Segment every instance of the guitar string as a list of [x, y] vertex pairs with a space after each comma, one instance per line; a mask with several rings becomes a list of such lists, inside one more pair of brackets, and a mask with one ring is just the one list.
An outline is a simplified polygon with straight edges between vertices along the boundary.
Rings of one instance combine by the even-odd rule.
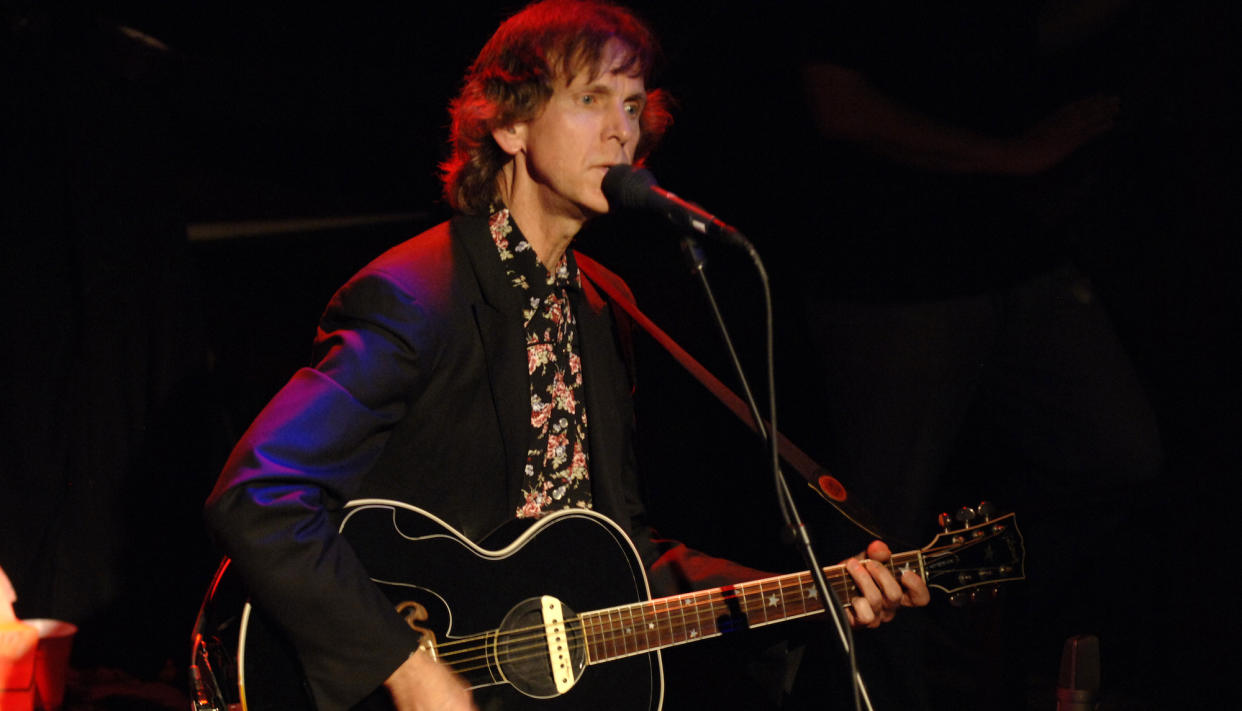
[[[678, 613], [695, 615], [693, 624], [683, 619], [680, 623], [670, 619], [670, 627], [676, 641], [678, 631], [684, 632], [692, 628], [702, 629], [701, 607], [711, 605], [715, 613], [718, 598], [713, 594], [705, 596], [701, 593], [689, 593], [680, 597], [683, 603], [675, 606]], [[596, 614], [591, 618], [593, 627], [591, 631], [593, 643], [601, 646], [616, 645], [617, 640], [631, 639], [632, 634], [625, 631], [626, 625], [609, 621], [603, 623], [601, 615]], [[629, 629], [633, 629], [635, 614], [641, 616], [641, 621], [650, 624], [652, 617], [658, 618], [660, 614], [653, 601], [620, 609], [616, 611], [623, 615], [628, 612], [630, 619]], [[837, 577], [832, 581], [834, 592], [841, 597], [848, 597], [855, 584], [838, 566], [825, 571]], [[781, 586], [769, 592], [781, 591], [782, 599], [790, 588], [800, 591], [805, 588], [806, 573], [801, 573], [779, 580]], [[540, 641], [538, 647], [546, 637], [546, 625], [537, 625], [504, 632], [512, 639], [525, 632], [534, 633], [531, 639]], [[468, 638], [444, 644], [442, 656], [462, 655], [476, 651], [477, 646], [458, 651], [448, 648], [465, 644], [473, 644], [478, 637]], [[743, 584], [741, 592], [747, 602], [746, 616], [762, 611], [767, 619], [766, 605], [751, 605], [754, 593], [746, 590]], [[895, 573], [899, 563], [904, 563], [906, 558], [915, 559], [914, 555], [903, 554], [891, 560], [889, 565]], [[807, 614], [821, 608], [804, 609], [798, 612], [784, 614], [782, 618]], [[674, 604], [666, 601], [664, 615], [673, 615]], [[761, 584], [759, 592], [766, 595]], [[686, 599], [693, 601], [686, 605]]]
[[[669, 600], [682, 599], [683, 603], [675, 608], [681, 612], [692, 611], [698, 620], [699, 608], [708, 605], [715, 607], [719, 598], [715, 592], [707, 594], [697, 592], [666, 598], [664, 614], [671, 615], [673, 609]], [[824, 568], [825, 575], [834, 578], [829, 582], [835, 594], [845, 599], [844, 604], [849, 606], [850, 589], [857, 587], [843, 564]], [[894, 573], [898, 573], [898, 567], [917, 559], [920, 552], [927, 558], [931, 558], [941, 551], [947, 551], [962, 547], [960, 542], [938, 548], [929, 547], [920, 551], [913, 551], [892, 556], [886, 566]], [[469, 653], [484, 648], [475, 646], [458, 651], [448, 649], [466, 644], [472, 645], [494, 632], [479, 634], [437, 645], [437, 652], [440, 657]], [[776, 578], [782, 597], [787, 589], [801, 590], [806, 588], [805, 580], [809, 579], [809, 573], [805, 571]], [[525, 633], [534, 633], [530, 638], [540, 640], [546, 639], [547, 624], [519, 628], [504, 633], [510, 636]], [[734, 585], [734, 590], [749, 604], [756, 592], [745, 590], [758, 584], [760, 596], [764, 594], [762, 581]], [[617, 612], [630, 611], [632, 623], [634, 610], [639, 610], [646, 621], [646, 613], [640, 611], [645, 608], [650, 609], [658, 616], [655, 606], [659, 601], [649, 601], [617, 608]], [[599, 627], [604, 630], [603, 635], [623, 628], [611, 623], [606, 626], [601, 623]], [[609, 643], [627, 635], [621, 634], [612, 638], [602, 637], [603, 643]], [[990, 539], [996, 536], [979, 537], [976, 542]], [[766, 609], [761, 600], [758, 610], [764, 610], [766, 619]], [[600, 613], [585, 613], [595, 615], [595, 619], [601, 619]], [[571, 620], [586, 620], [585, 616], [579, 616]], [[691, 604], [684, 604], [685, 599], [693, 600]], [[748, 606], [747, 613], [752, 611]]]
[[[699, 607], [719, 605], [721, 600], [717, 593], [706, 594], [701, 592], [675, 596], [664, 600], [665, 609], [662, 613], [655, 608], [662, 601], [649, 601], [616, 608], [612, 611], [619, 613], [629, 613], [631, 618], [636, 614], [647, 615], [642, 610], [646, 609], [654, 612], [657, 617], [661, 614], [674, 615], [681, 611], [697, 615]], [[777, 592], [784, 595], [791, 590], [797, 591], [807, 588], [799, 576], [791, 580], [782, 581], [780, 587], [750, 591], [740, 590], [736, 598], [741, 599], [754, 610], [765, 609], [761, 597]], [[540, 624], [505, 631], [506, 635], [527, 632], [538, 632], [538, 638], [544, 637], [548, 624]], [[832, 584], [835, 592], [842, 596], [848, 595], [851, 588], [855, 587], [852, 581], [833, 580]], [[445, 649], [470, 643], [486, 634], [467, 637], [437, 645], [437, 649]], [[600, 617], [607, 612], [583, 613], [574, 619], [582, 619], [589, 615]], [[675, 601], [682, 600], [680, 604]]]
[[[565, 621], [570, 628], [568, 636], [572, 642], [584, 643], [593, 649], [605, 651], [604, 655], [595, 655], [600, 659], [607, 659], [617, 655], [617, 639], [624, 636], [609, 636], [608, 631], [621, 631], [615, 624], [599, 616], [592, 618], [581, 616]], [[542, 634], [530, 634], [502, 632], [497, 634], [497, 643], [504, 645], [505, 659], [515, 661], [547, 655], [546, 636]], [[658, 643], [655, 647], [640, 642], [637, 649], [630, 650], [628, 644], [622, 654], [646, 651], [695, 639], [688, 631], [692, 629], [701, 630], [708, 625], [700, 617], [698, 626], [686, 621], [676, 623], [669, 628], [671, 636], [658, 638]], [[456, 659], [462, 655], [480, 651], [485, 647], [475, 647], [441, 655], [442, 659], [463, 671], [467, 671], [473, 668], [459, 666], [466, 663], [486, 660], [487, 655]], [[707, 637], [720, 633], [713, 624]], [[754, 612], [761, 608], [752, 605], [746, 612]], [[608, 645], [614, 648], [612, 652], [607, 652]], [[528, 655], [520, 655], [525, 652], [533, 652]], [[807, 611], [816, 612], [818, 607]]]
[[[610, 639], [605, 631], [620, 629], [614, 624], [597, 615], [593, 622], [582, 616], [566, 621], [571, 625], [575, 622], [583, 623], [577, 627], [573, 627], [570, 636], [571, 640], [581, 642], [590, 636], [589, 628], [596, 628], [597, 640], [584, 642], [592, 649], [599, 649], [605, 653], [596, 657], [596, 661], [603, 661], [628, 654], [641, 653], [698, 639], [712, 637], [723, 633], [712, 623], [709, 633], [696, 637], [688, 633], [692, 629], [702, 630], [705, 624], [693, 625], [687, 622], [673, 625], [669, 631], [674, 633], [668, 638], [661, 637], [656, 645], [642, 645], [632, 650], [628, 648], [618, 652], [615, 645], [616, 637]], [[514, 638], [504, 642], [504, 657], [507, 663], [547, 657], [546, 636], [535, 634], [519, 638], [517, 634], [497, 633], [498, 643], [505, 635]], [[479, 656], [447, 661], [459, 674], [488, 668], [486, 653]], [[781, 619], [821, 611], [820, 606], [788, 614]], [[760, 605], [747, 605], [747, 613], [764, 609], [760, 600]], [[459, 650], [456, 655], [479, 651], [485, 647], [476, 647], [468, 650]], [[603, 648], [610, 644], [615, 647], [611, 652]], [[695, 604], [701, 607], [702, 603]]]
[[[702, 630], [705, 625], [700, 613], [702, 607], [711, 605], [714, 613], [720, 604], [717, 598], [688, 593], [685, 597], [695, 600], [692, 604], [668, 608], [662, 613], [655, 609], [654, 602], [638, 605], [643, 622], [649, 617], [657, 618], [662, 614], [669, 618], [671, 638], [660, 638], [654, 647], [650, 645], [630, 651], [627, 646], [619, 655], [615, 650], [618, 639], [634, 639], [637, 643], [637, 636], [624, 634], [625, 625], [619, 625], [597, 613], [588, 613], [565, 621], [570, 630], [568, 636], [572, 638], [589, 638], [586, 644], [605, 651], [603, 659], [670, 646], [695, 639], [689, 630]], [[503, 640], [507, 660], [516, 661], [542, 657], [547, 653], [545, 624], [515, 630], [477, 635], [444, 645], [473, 644], [494, 634], [498, 645]], [[470, 667], [461, 666], [471, 662], [486, 662], [489, 643], [458, 650], [438, 651], [438, 656], [459, 671], [464, 672], [485, 668], [486, 664]], [[759, 592], [764, 594], [757, 600], [754, 593], [748, 593], [743, 612], [748, 616], [762, 611], [767, 619], [767, 606], [762, 598], [778, 590], [783, 594], [790, 590], [802, 590], [806, 587], [796, 583], [792, 585], [784, 584], [779, 588]], [[822, 607], [803, 606], [790, 613], [787, 609], [781, 619], [820, 611]], [[672, 620], [675, 614], [683, 611], [696, 617], [694, 622]], [[705, 636], [720, 634], [713, 618], [708, 618], [712, 631]], [[480, 656], [449, 660], [462, 655], [480, 652], [485, 652]], [[512, 652], [536, 652], [515, 657]], [[606, 646], [613, 646], [614, 651], [607, 654]], [[654, 615], [644, 612], [640, 608], [648, 608]], [[834, 589], [839, 595], [842, 589]], [[634, 623], [634, 614], [629, 621]]]
[[[700, 638], [722, 634], [711, 617], [708, 621], [713, 631], [699, 637], [689, 634], [692, 629], [700, 632], [704, 626], [700, 609], [710, 605], [714, 614], [721, 601], [717, 594], [688, 593], [677, 597], [684, 602], [674, 608], [668, 598], [663, 613], [658, 610], [654, 601], [618, 608], [616, 612], [630, 611], [630, 625], [619, 624], [599, 613], [589, 613], [565, 620], [569, 638], [605, 652], [600, 660], [650, 651]], [[443, 647], [466, 645], [494, 635], [499, 645], [503, 635], [507, 661], [514, 662], [543, 657], [547, 654], [546, 639], [547, 625], [537, 625], [504, 632], [496, 631], [447, 643]], [[768, 614], [763, 598], [774, 591], [780, 591], [783, 597], [787, 590], [805, 591], [807, 572], [778, 578], [779, 586], [774, 590], [763, 591], [761, 583], [757, 591], [745, 591], [746, 584], [737, 586], [744, 604], [743, 611], [748, 616], [763, 610], [766, 624]], [[634, 628], [634, 611], [641, 616], [640, 622], [647, 622], [662, 615], [668, 619], [671, 638], [658, 637], [655, 647], [648, 642], [631, 651], [628, 645], [618, 654], [616, 640], [638, 640], [637, 636], [624, 630]], [[488, 644], [438, 654], [442, 659], [483, 651], [482, 655], [448, 662], [458, 672], [463, 673], [488, 668], [486, 651]], [[850, 589], [857, 587], [841, 565], [826, 569], [825, 573], [834, 577], [830, 584], [837, 596], [848, 596]], [[783, 601], [782, 620], [822, 610], [822, 606], [796, 608], [791, 614]], [[888, 565], [895, 573], [899, 562], [917, 559], [917, 554], [902, 554], [891, 559]], [[934, 553], [961, 548], [959, 543], [936, 549], [928, 548], [923, 551], [925, 557], [934, 557]], [[691, 624], [683, 618], [688, 611], [694, 616], [696, 624]], [[672, 619], [676, 611], [683, 613], [681, 623]], [[475, 662], [484, 662], [474, 666], [463, 666]], [[614, 646], [611, 653], [605, 648], [610, 645]], [[692, 604], [683, 604], [688, 598]]]
[[[629, 614], [632, 629], [636, 613], [646, 623], [663, 615], [668, 617], [675, 645], [678, 631], [685, 633], [684, 639], [693, 639], [686, 630], [703, 628], [702, 607], [711, 606], [713, 614], [720, 603], [717, 593], [706, 594], [699, 592], [689, 593], [666, 600], [663, 613], [656, 609], [657, 601], [652, 601], [615, 609], [618, 614]], [[805, 572], [776, 579], [780, 586], [765, 591], [761, 583], [754, 592], [744, 588], [757, 586], [752, 583], [737, 586], [740, 598], [745, 602], [744, 612], [749, 617], [760, 611], [767, 620], [767, 606], [763, 600], [767, 595], [780, 592], [784, 606], [789, 604], [783, 600], [790, 590], [800, 592], [806, 589], [805, 582], [809, 577]], [[600, 646], [615, 645], [618, 639], [627, 639], [633, 634], [624, 632], [626, 625], [604, 620], [602, 613], [587, 613], [566, 622], [583, 621], [584, 626], [589, 623], [587, 615], [593, 620], [592, 642]], [[438, 653], [441, 658], [476, 652], [484, 647], [473, 646], [460, 650], [449, 648], [464, 645], [475, 645], [477, 640], [486, 638], [491, 632], [437, 645]], [[847, 598], [856, 585], [841, 566], [835, 566], [824, 571], [833, 576], [832, 585], [834, 591], [840, 598]], [[547, 625], [533, 625], [526, 628], [517, 628], [503, 633], [513, 640], [523, 633], [532, 633], [528, 639], [539, 642], [535, 648], [541, 648], [546, 636]], [[800, 612], [786, 613], [782, 618], [807, 614], [820, 610], [823, 606], [811, 608], [802, 607]], [[696, 620], [692, 623], [684, 619], [678, 622], [671, 618], [678, 613], [693, 615]], [[674, 603], [674, 599], [682, 599], [681, 604]]]
[[[617, 612], [640, 610], [644, 608], [651, 608], [663, 601], [666, 606], [666, 613], [675, 610], [689, 610], [706, 605], [713, 605], [722, 599], [717, 592], [698, 591], [684, 594], [658, 600], [641, 602], [615, 608]], [[844, 570], [844, 566], [834, 566], [825, 570], [826, 575], [834, 576], [830, 583], [836, 593], [843, 598], [848, 598], [852, 589], [856, 590], [856, 585], [853, 580]], [[804, 572], [772, 579], [780, 586], [765, 592], [806, 589], [810, 576]], [[749, 601], [755, 598], [756, 594], [763, 593], [763, 583], [742, 583], [733, 587], [737, 593], [736, 598]], [[471, 642], [486, 635], [475, 635], [437, 645], [439, 650]], [[548, 625], [541, 624], [506, 631], [510, 634], [531, 631], [538, 631], [542, 634]], [[674, 601], [679, 600], [693, 600], [691, 604], [678, 604]], [[600, 611], [595, 613], [583, 613], [580, 617], [591, 614], [602, 614]], [[753, 587], [757, 590], [747, 590]]]

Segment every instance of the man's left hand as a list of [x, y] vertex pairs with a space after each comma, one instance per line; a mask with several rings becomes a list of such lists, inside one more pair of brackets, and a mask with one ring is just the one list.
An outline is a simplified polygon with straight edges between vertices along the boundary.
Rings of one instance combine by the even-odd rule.
[[849, 558], [844, 565], [858, 588], [859, 596], [853, 598], [851, 607], [847, 609], [851, 625], [858, 627], [875, 628], [892, 619], [899, 607], [923, 607], [930, 601], [930, 593], [924, 580], [913, 570], [904, 571], [898, 581], [886, 564], [891, 557], [891, 552], [887, 545], [880, 541], [873, 541], [867, 548], [864, 556]]

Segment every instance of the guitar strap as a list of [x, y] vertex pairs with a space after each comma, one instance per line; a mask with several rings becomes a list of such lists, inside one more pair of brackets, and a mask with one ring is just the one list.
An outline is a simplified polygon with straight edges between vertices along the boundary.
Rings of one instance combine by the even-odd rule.
[[[751, 412], [744, 401], [700, 363], [641, 311], [629, 294], [623, 292], [613, 284], [613, 279], [598, 263], [580, 256], [576, 261], [579, 272], [604, 293], [612, 304], [639, 325], [681, 365], [728, 409], [754, 432], [760, 433]], [[780, 457], [806, 480], [809, 486], [848, 520], [871, 536], [891, 541], [896, 540], [883, 534], [875, 519], [861, 502], [850, 496], [845, 486], [823, 466], [816, 462], [783, 434], [776, 430], [777, 445]], [[765, 431], [773, 432], [770, 422], [763, 420]]]

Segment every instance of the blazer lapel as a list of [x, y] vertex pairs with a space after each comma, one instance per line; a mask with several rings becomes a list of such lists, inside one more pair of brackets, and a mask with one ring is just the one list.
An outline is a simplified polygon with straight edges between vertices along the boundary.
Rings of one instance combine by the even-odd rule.
[[628, 379], [619, 364], [609, 307], [597, 289], [583, 277], [581, 296], [572, 301], [582, 346], [583, 385], [589, 422], [590, 461], [593, 499], [597, 510], [615, 516], [622, 504], [613, 485], [621, 480], [621, 453], [625, 450], [621, 435], [626, 429], [612, 389], [623, 387]]
[[487, 217], [454, 217], [454, 236], [466, 254], [477, 280], [481, 301], [472, 304], [476, 326], [483, 346], [495, 411], [503, 442], [509, 510], [514, 511], [520, 503], [522, 478], [529, 435], [529, 385], [519, 292], [509, 284], [488, 229]]

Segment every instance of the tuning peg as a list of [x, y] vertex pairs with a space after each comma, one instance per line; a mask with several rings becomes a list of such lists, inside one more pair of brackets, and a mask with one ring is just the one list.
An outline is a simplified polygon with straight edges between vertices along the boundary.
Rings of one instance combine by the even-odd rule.
[[994, 585], [973, 589], [969, 594], [968, 599], [970, 605], [989, 602], [996, 600], [999, 596], [999, 588]]
[[969, 526], [973, 520], [978, 516], [975, 510], [969, 507], [964, 506], [957, 511], [955, 515], [956, 520], [966, 526]]
[[996, 512], [996, 509], [993, 503], [985, 500], [980, 503], [976, 509], [977, 514], [982, 518], [984, 522], [989, 521]]
[[955, 592], [948, 596], [949, 603], [954, 607], [960, 608], [966, 606], [970, 601], [970, 594], [963, 592]]
[[945, 533], [950, 532], [953, 524], [953, 518], [946, 512], [941, 512], [938, 517], [938, 523]]

